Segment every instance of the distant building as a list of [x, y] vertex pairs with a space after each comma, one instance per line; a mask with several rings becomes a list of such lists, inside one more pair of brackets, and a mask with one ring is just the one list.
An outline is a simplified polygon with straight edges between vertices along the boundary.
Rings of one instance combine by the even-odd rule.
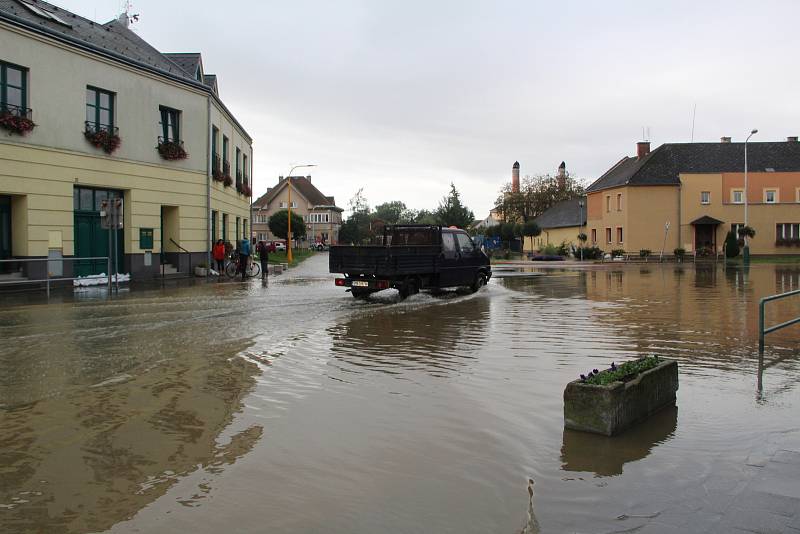
[[291, 195], [292, 211], [303, 217], [306, 224], [307, 242], [322, 242], [326, 244], [338, 244], [338, 236], [342, 221], [343, 208], [336, 207], [334, 197], [326, 196], [313, 185], [310, 176], [294, 176], [287, 178], [280, 176], [276, 186], [269, 188], [265, 194], [253, 202], [252, 208], [254, 217], [253, 230], [253, 237], [259, 240], [274, 240], [278, 238], [271, 233], [268, 226], [269, 217], [277, 212], [288, 208], [289, 197], [288, 184], [291, 179]]
[[748, 191], [744, 192], [744, 143], [733, 143], [728, 136], [719, 143], [665, 143], [651, 152], [649, 142], [638, 142], [636, 156], [625, 156], [587, 188], [588, 243], [605, 250], [618, 249], [634, 252], [644, 249], [672, 254], [675, 248], [683, 248], [689, 253], [702, 249], [720, 252], [727, 233], [744, 225], [745, 197], [748, 203], [748, 223], [757, 233], [750, 243], [752, 254], [800, 254], [800, 144], [797, 137], [789, 137], [785, 142], [752, 142], [747, 144], [748, 166]]
[[586, 197], [578, 197], [557, 203], [547, 210], [534, 220], [542, 231], [540, 236], [533, 238], [526, 238], [524, 251], [535, 251], [550, 244], [557, 246], [563, 244], [580, 246], [578, 236], [581, 232], [585, 232], [586, 218]]
[[[109, 255], [109, 231], [101, 226], [101, 208], [109, 199], [123, 199], [124, 228], [117, 231], [119, 270], [142, 279], [176, 267], [185, 273], [191, 265], [205, 261], [212, 240], [220, 236], [230, 240], [248, 236], [249, 198], [252, 155], [251, 138], [220, 98], [215, 75], [206, 74], [200, 53], [168, 54], [159, 52], [129, 28], [127, 14], [102, 25], [40, 0], [34, 2], [0, 0], [0, 259], [101, 257]], [[106, 260], [93, 260], [0, 264], [0, 270], [15, 271], [8, 275], [44, 279], [46, 268], [54, 276], [88, 275], [107, 271]], [[218, 160], [225, 161], [232, 179], [226, 184], [215, 171]]]

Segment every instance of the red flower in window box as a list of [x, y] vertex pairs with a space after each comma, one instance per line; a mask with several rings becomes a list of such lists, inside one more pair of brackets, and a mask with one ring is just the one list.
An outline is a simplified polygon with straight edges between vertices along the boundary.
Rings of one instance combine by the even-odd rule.
[[187, 158], [188, 154], [183, 147], [183, 143], [181, 141], [169, 140], [159, 140], [159, 144], [156, 148], [163, 160], [182, 160]]
[[87, 128], [84, 132], [85, 137], [94, 147], [101, 149], [108, 154], [113, 153], [121, 144], [121, 139], [117, 134], [105, 129], [101, 129], [95, 130], [91, 128]]
[[241, 187], [241, 193], [248, 197], [252, 195], [252, 191], [250, 187], [247, 183], [243, 183]]
[[233, 183], [233, 178], [229, 175], [225, 175], [224, 178], [223, 182], [225, 187], [230, 187]]
[[225, 177], [222, 172], [219, 168], [214, 168], [212, 171], [212, 179], [215, 181], [219, 182], [223, 182], [225, 178]]
[[0, 127], [8, 131], [9, 135], [14, 134], [21, 135], [23, 136], [34, 129], [36, 125], [32, 120], [26, 117], [6, 111], [0, 111]]

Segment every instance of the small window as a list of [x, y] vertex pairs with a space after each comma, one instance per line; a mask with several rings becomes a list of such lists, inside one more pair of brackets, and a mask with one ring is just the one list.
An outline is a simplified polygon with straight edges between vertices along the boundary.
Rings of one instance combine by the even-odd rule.
[[27, 117], [27, 69], [11, 64], [0, 62], [0, 111], [8, 112], [14, 115], [22, 117]]
[[279, 207], [284, 209], [287, 208], [287, 202], [283, 201], [281, 201]]
[[175, 109], [170, 108], [163, 106], [159, 106], [160, 116], [161, 136], [164, 141], [171, 141], [175, 142], [180, 141], [180, 111]]
[[462, 253], [470, 253], [474, 252], [474, 244], [468, 235], [460, 233], [459, 232], [456, 236], [458, 243], [460, 249]]
[[777, 190], [771, 189], [769, 189], [764, 191], [764, 201], [769, 204], [772, 203], [777, 203], [778, 199]]
[[620, 193], [621, 194], [617, 194], [617, 211], [622, 211], [622, 194]]
[[732, 193], [732, 203], [737, 204], [743, 204], [743, 190], [732, 190], [731, 195]]
[[102, 131], [114, 132], [114, 112], [115, 94], [111, 92], [89, 86], [86, 88], [86, 120], [85, 124], [87, 131], [97, 132]]
[[623, 242], [623, 228], [621, 227], [617, 227], [617, 242], [620, 244], [624, 243]]
[[229, 157], [228, 153], [229, 143], [228, 137], [223, 135], [223, 141], [222, 148], [223, 152], [222, 156], [224, 164], [229, 162]]
[[605, 229], [606, 231], [606, 238], [607, 244], [611, 244], [612, 242], [612, 230], [610, 227]]
[[611, 199], [610, 195], [608, 195], [604, 198], [606, 198], [606, 212], [610, 212], [611, 211], [610, 206]]
[[597, 231], [596, 229], [592, 229], [591, 232], [591, 237], [592, 243], [597, 243]]
[[701, 204], [710, 204], [710, 192], [708, 191], [702, 191], [701, 194]]
[[797, 188], [796, 191], [796, 202], [799, 203], [800, 203], [800, 188]]
[[449, 252], [455, 252], [455, 240], [453, 234], [448, 232], [442, 232], [442, 243], [444, 251]]

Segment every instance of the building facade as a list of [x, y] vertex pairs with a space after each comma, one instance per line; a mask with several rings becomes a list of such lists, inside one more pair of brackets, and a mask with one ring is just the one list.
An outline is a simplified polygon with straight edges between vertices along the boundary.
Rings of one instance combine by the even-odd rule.
[[587, 189], [588, 242], [606, 251], [621, 249], [634, 253], [645, 249], [670, 255], [680, 247], [690, 254], [698, 251], [710, 253], [721, 252], [727, 233], [745, 225], [745, 193], [747, 202], [747, 223], [757, 233], [750, 243], [751, 253], [761, 255], [800, 254], [800, 144], [794, 136], [782, 142], [752, 142], [747, 144], [748, 166], [748, 186], [744, 192], [744, 143], [733, 143], [726, 137], [719, 143], [696, 143], [664, 144], [651, 152], [649, 142], [637, 142], [637, 156], [622, 158]]
[[[42, 1], [0, 0], [0, 129], [0, 165], [0, 258], [95, 257], [109, 255], [109, 231], [101, 227], [101, 208], [108, 199], [122, 199], [124, 225], [117, 233], [119, 258], [118, 270], [139, 278], [157, 275], [163, 262], [185, 271], [193, 265], [205, 261], [210, 242], [219, 237], [230, 239], [248, 236], [253, 141], [219, 97], [216, 77], [205, 73], [200, 54], [162, 54], [129, 29], [126, 15], [101, 25]], [[30, 278], [43, 278], [46, 265], [66, 276], [106, 272], [104, 261], [49, 262], [12, 265]], [[228, 162], [230, 179], [223, 173], [222, 162]]]
[[287, 179], [281, 176], [276, 186], [268, 188], [267, 192], [256, 200], [253, 204], [253, 237], [258, 240], [272, 241], [278, 239], [269, 229], [268, 222], [270, 217], [276, 212], [287, 209], [289, 204], [289, 184], [291, 184], [291, 207], [293, 212], [303, 217], [306, 227], [306, 243], [321, 243], [329, 245], [338, 244], [339, 230], [341, 226], [343, 209], [336, 206], [334, 197], [326, 196], [313, 185], [310, 176], [292, 176]]
[[525, 238], [524, 252], [536, 251], [548, 245], [558, 246], [562, 244], [570, 246], [580, 246], [578, 235], [586, 230], [586, 197], [579, 197], [558, 202], [534, 220], [542, 231], [539, 236]]

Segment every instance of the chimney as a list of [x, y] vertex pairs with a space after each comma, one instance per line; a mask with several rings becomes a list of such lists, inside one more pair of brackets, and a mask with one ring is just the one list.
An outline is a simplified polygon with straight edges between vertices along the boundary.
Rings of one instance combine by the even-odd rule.
[[723, 143], [731, 143], [731, 137], [725, 136], [724, 136], [720, 138], [720, 142]]
[[794, 143], [798, 142], [798, 136], [790, 136], [785, 140], [790, 143]]
[[642, 159], [650, 153], [650, 141], [642, 141], [637, 143], [637, 158]]
[[520, 180], [519, 176], [520, 170], [520, 165], [517, 160], [513, 165], [512, 170], [512, 193], [520, 193]]
[[126, 12], [122, 12], [118, 18], [118, 22], [126, 28], [130, 27], [129, 26], [129, 20], [128, 13]]
[[562, 161], [558, 168], [558, 174], [557, 176], [559, 189], [566, 189], [566, 168], [565, 163], [566, 162]]

